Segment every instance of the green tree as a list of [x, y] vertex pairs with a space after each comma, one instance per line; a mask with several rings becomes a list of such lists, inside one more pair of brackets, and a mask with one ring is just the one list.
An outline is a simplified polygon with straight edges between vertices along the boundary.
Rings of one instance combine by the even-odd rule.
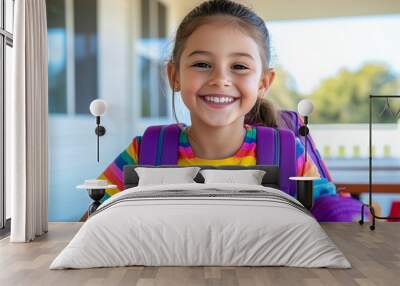
[[296, 90], [296, 84], [294, 79], [285, 71], [282, 68], [278, 67], [274, 70], [276, 70], [276, 75], [275, 79], [270, 88], [266, 97], [272, 101], [278, 108], [282, 109], [297, 110], [297, 104], [300, 99], [300, 97]]
[[[353, 72], [346, 69], [341, 70], [337, 75], [322, 81], [320, 86], [313, 92], [310, 98], [313, 102], [315, 106], [315, 111], [313, 114], [313, 123], [365, 123], [369, 121], [369, 95], [372, 94], [378, 95], [393, 94], [399, 93], [400, 89], [400, 81], [398, 76], [385, 65], [370, 63], [363, 66], [358, 70]], [[374, 122], [394, 122], [393, 116], [388, 111], [382, 112], [387, 102], [384, 99], [374, 100], [374, 105], [373, 116]], [[395, 113], [400, 107], [400, 100], [390, 100], [390, 105]]]

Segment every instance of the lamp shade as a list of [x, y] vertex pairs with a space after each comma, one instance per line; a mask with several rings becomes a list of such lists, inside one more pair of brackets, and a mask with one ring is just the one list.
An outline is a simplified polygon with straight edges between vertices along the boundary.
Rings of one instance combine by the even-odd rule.
[[314, 108], [314, 107], [311, 101], [307, 99], [302, 99], [298, 104], [298, 111], [301, 116], [308, 116], [313, 112]]
[[97, 99], [95, 100], [93, 100], [90, 104], [90, 111], [92, 115], [97, 116], [102, 116], [105, 114], [107, 105], [105, 100]]

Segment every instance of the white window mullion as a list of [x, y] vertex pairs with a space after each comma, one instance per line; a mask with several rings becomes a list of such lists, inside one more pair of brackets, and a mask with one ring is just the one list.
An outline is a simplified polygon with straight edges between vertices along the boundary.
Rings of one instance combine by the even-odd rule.
[[5, 202], [6, 200], [5, 196], [4, 179], [5, 170], [3, 167], [4, 159], [4, 143], [3, 145], [4, 139], [4, 127], [5, 125], [3, 120], [4, 116], [4, 111], [5, 111], [4, 107], [5, 99], [4, 101], [5, 95], [5, 85], [4, 80], [5, 82], [4, 65], [5, 61], [4, 54], [5, 47], [4, 46], [5, 40], [3, 35], [0, 35], [0, 60], [3, 65], [0, 70], [0, 86], [2, 98], [0, 100], [0, 115], [2, 119], [0, 130], [0, 188], [0, 228], [4, 228], [6, 206]]
[[[159, 117], [159, 112], [158, 108], [159, 104], [159, 100], [158, 89], [159, 91], [157, 68], [157, 59], [153, 58], [150, 58], [150, 83], [152, 88], [150, 90], [150, 111], [151, 117]], [[150, 3], [150, 7], [149, 11], [150, 15], [149, 19], [151, 19], [150, 23], [150, 39], [157, 39], [158, 25], [157, 1], [151, 0]]]
[[67, 115], [75, 115], [75, 65], [74, 42], [74, 16], [73, 12], [74, 6], [73, 0], [65, 0], [65, 8], [66, 30], [66, 41], [67, 45], [66, 50], [66, 84], [67, 106]]

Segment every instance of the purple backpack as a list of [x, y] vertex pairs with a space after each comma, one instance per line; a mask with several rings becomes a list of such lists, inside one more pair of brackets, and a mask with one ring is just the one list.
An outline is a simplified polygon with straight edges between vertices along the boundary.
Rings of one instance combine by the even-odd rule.
[[[256, 148], [264, 152], [257, 152], [257, 165], [275, 165], [279, 166], [279, 186], [281, 190], [293, 196], [296, 194], [296, 184], [288, 178], [296, 175], [296, 165], [295, 136], [291, 130], [279, 128], [273, 128], [261, 126], [256, 126], [257, 130], [257, 146], [265, 146], [265, 148]], [[176, 165], [178, 161], [178, 148], [180, 128], [176, 123], [169, 125], [152, 126], [146, 129], [142, 137], [139, 155], [139, 165]]]

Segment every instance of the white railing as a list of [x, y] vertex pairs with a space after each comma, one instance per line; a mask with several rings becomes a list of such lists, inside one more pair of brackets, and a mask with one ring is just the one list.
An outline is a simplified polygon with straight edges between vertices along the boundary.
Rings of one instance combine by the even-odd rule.
[[[369, 154], [369, 124], [315, 124], [310, 126], [311, 134], [316, 144], [319, 151], [324, 158], [368, 158]], [[372, 153], [374, 158], [400, 158], [400, 119], [397, 124], [373, 124], [372, 131]]]

